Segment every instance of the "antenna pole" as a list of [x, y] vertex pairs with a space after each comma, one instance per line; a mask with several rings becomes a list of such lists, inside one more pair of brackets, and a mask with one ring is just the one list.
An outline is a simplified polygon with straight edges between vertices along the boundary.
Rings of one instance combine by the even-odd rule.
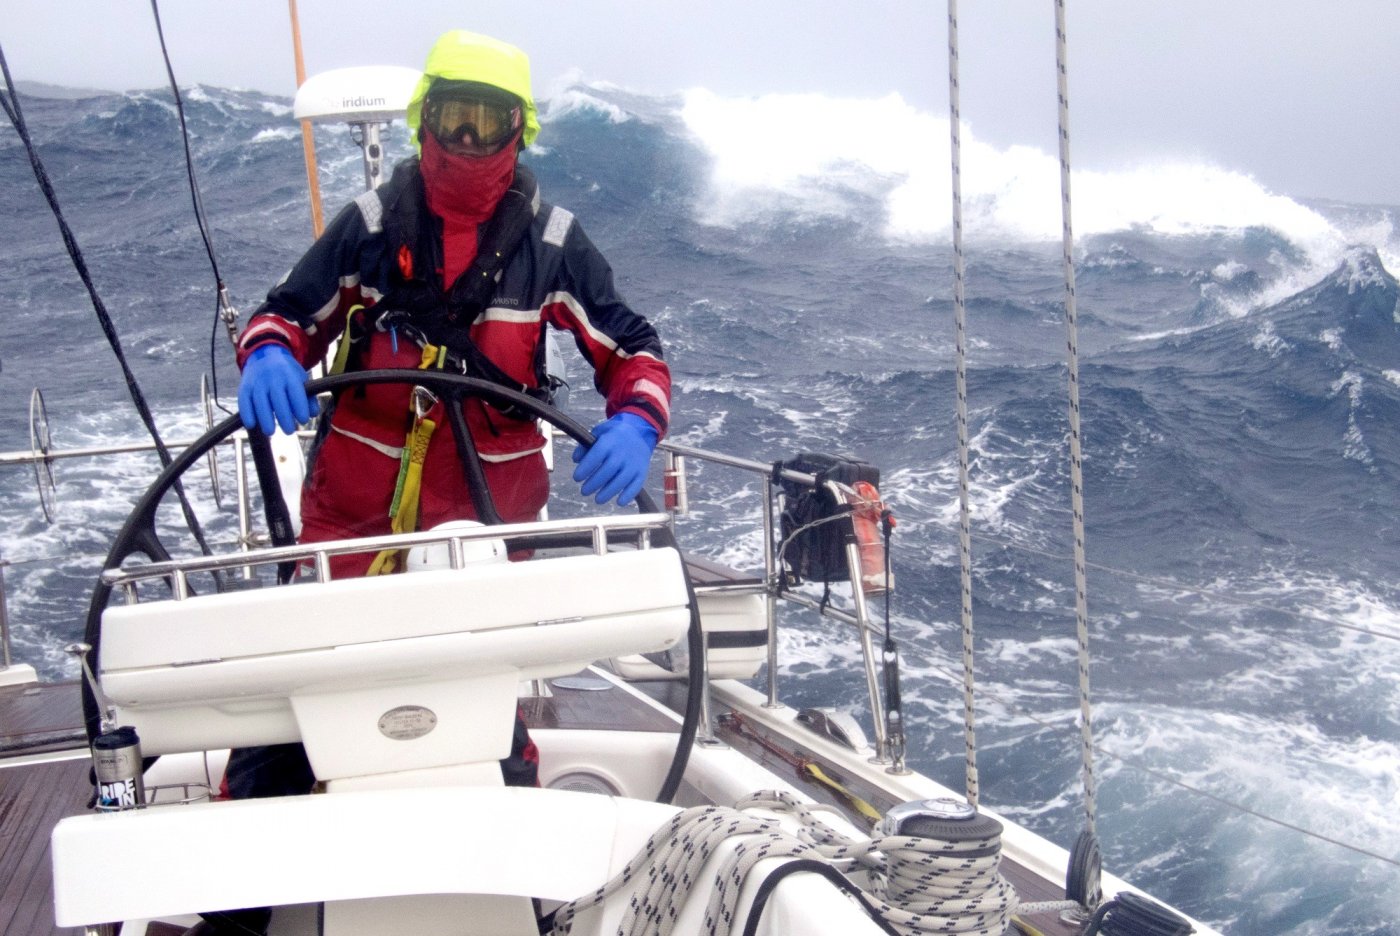
[[[314, 236], [319, 238], [324, 228], [324, 224], [312, 125], [310, 120], [302, 120], [303, 147], [308, 181], [313, 232]], [[306, 76], [300, 34], [296, 0], [288, 0], [292, 34], [297, 85], [298, 89], [305, 82]]]

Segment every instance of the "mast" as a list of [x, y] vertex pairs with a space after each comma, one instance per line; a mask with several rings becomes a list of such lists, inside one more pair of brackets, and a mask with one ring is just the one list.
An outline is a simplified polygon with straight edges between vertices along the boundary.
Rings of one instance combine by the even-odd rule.
[[[307, 173], [313, 232], [313, 237], [319, 237], [324, 229], [322, 206], [312, 124], [309, 119], [303, 119], [301, 123], [304, 156]], [[306, 77], [300, 34], [296, 0], [288, 0], [292, 34], [297, 85], [298, 89], [305, 83]]]

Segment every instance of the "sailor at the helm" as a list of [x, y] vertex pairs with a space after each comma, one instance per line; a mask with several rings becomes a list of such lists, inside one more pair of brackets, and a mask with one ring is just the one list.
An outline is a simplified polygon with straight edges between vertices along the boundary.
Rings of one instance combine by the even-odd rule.
[[[641, 489], [653, 449], [669, 423], [670, 376], [655, 329], [617, 295], [609, 266], [567, 211], [540, 201], [534, 177], [516, 158], [540, 131], [526, 54], [512, 45], [466, 31], [452, 31], [435, 42], [407, 111], [408, 126], [422, 155], [400, 162], [389, 181], [347, 206], [258, 309], [239, 341], [239, 407], [246, 427], [291, 432], [317, 411], [304, 389], [308, 366], [321, 359], [334, 339], [344, 335], [342, 365], [350, 369], [448, 367], [537, 395], [545, 394], [545, 325], [567, 330], [594, 370], [609, 419], [594, 428], [597, 444], [574, 455], [583, 494], [627, 504]], [[476, 516], [442, 404], [399, 384], [349, 390], [336, 399], [302, 494], [302, 542], [391, 533], [390, 515], [415, 516], [418, 529]], [[505, 522], [532, 520], [549, 497], [542, 437], [533, 421], [472, 399], [463, 406], [497, 510]], [[306, 792], [315, 781], [299, 744], [233, 752], [228, 777], [231, 796], [244, 797]], [[535, 749], [518, 721], [512, 756], [501, 763], [508, 784], [536, 783]], [[425, 421], [444, 428], [427, 439], [417, 491], [397, 487], [402, 453], [424, 443]], [[364, 555], [332, 558], [334, 577], [395, 570], [396, 558]]]

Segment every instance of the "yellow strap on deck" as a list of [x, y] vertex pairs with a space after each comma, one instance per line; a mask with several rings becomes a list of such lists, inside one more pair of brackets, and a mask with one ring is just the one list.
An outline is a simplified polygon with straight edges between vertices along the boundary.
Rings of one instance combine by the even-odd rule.
[[854, 809], [873, 823], [879, 823], [883, 816], [869, 803], [826, 774], [816, 763], [808, 761], [803, 764], [801, 769], [810, 779], [831, 789], [845, 799]]

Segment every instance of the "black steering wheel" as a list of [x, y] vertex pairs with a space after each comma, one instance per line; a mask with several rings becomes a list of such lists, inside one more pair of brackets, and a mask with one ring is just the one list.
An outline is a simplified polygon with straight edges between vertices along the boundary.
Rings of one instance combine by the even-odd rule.
[[[555, 427], [584, 446], [596, 441], [588, 428], [552, 406], [527, 395], [484, 380], [441, 371], [396, 369], [346, 373], [307, 382], [307, 393], [312, 394], [374, 384], [405, 384], [423, 386], [446, 400], [459, 457], [463, 465], [479, 519], [489, 525], [501, 522], [488, 493], [478, 451], [466, 428], [461, 402], [472, 397], [503, 409], [514, 407]], [[243, 427], [237, 414], [214, 426], [180, 453], [140, 497], [118, 533], [103, 565], [104, 571], [119, 568], [128, 557], [139, 552], [153, 562], [169, 561], [171, 556], [156, 532], [156, 514], [164, 498], [189, 469], [219, 444]], [[704, 644], [696, 595], [688, 572], [685, 576], [690, 620], [687, 639], [689, 662], [687, 703], [676, 750], [656, 802], [670, 803], [678, 788], [694, 743], [701, 708]], [[248, 432], [269, 530], [276, 546], [293, 542], [287, 510], [278, 485], [268, 438], [258, 430]], [[110, 603], [112, 587], [99, 579], [88, 609], [84, 639], [91, 647], [89, 659], [93, 673], [100, 673], [102, 614]], [[102, 712], [86, 681], [81, 683], [84, 719], [90, 741], [99, 734]], [[659, 544], [680, 550], [669, 527], [652, 534]], [[640, 513], [656, 512], [655, 503], [645, 490], [636, 495]]]

